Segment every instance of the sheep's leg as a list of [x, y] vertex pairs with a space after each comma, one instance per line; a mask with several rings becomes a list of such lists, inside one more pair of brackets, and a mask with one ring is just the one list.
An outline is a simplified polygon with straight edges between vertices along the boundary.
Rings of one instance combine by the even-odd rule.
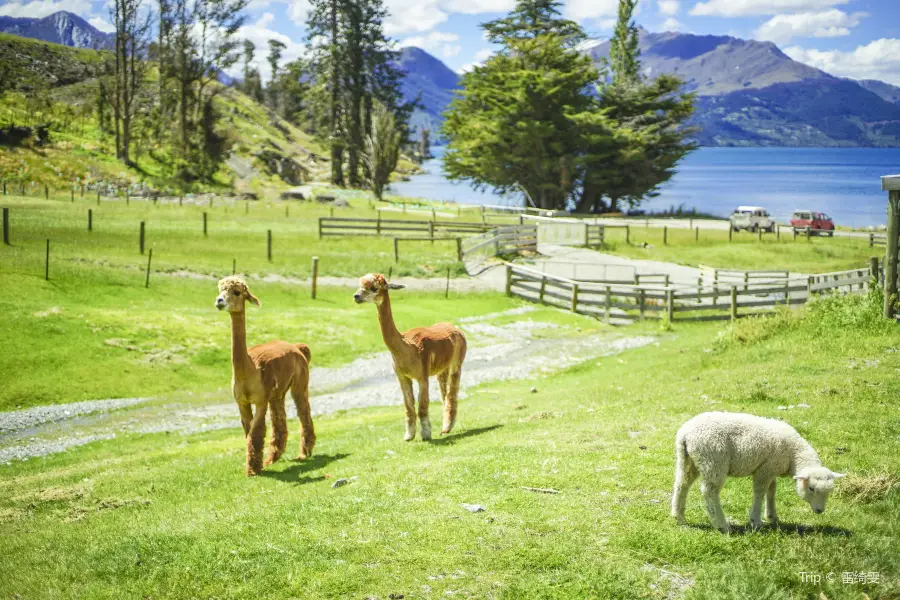
[[454, 426], [457, 412], [458, 398], [458, 393], [461, 375], [461, 366], [452, 371], [449, 377], [448, 384], [448, 389], [444, 399], [443, 414], [442, 434], [446, 434], [450, 432]]
[[775, 523], [778, 521], [775, 504], [777, 479], [773, 479], [769, 485], [766, 494], [765, 516], [770, 522]]
[[703, 495], [707, 511], [713, 526], [723, 533], [730, 533], [730, 528], [721, 506], [720, 492], [724, 482], [719, 480], [709, 480], [705, 479], [701, 483], [701, 491]]
[[243, 404], [239, 403], [238, 406], [240, 414], [242, 426], [244, 431], [245, 437], [249, 435], [251, 423], [253, 418], [252, 408], [250, 404]]
[[431, 428], [429, 414], [429, 385], [427, 369], [425, 374], [419, 383], [418, 415], [421, 428], [421, 440], [426, 441], [431, 440]]
[[279, 460], [285, 449], [288, 436], [287, 421], [283, 395], [279, 397], [276, 395], [269, 404], [271, 415], [272, 426], [273, 430], [263, 465], [267, 466], [272, 464]]
[[249, 434], [247, 437], [247, 453], [246, 474], [250, 476], [258, 474], [262, 469], [262, 462], [263, 458], [262, 453], [266, 430], [265, 418], [267, 409], [267, 403], [263, 402], [256, 405], [256, 411], [251, 422]]
[[311, 457], [316, 439], [311, 412], [308, 388], [308, 372], [295, 374], [291, 389], [291, 395], [296, 407], [300, 428], [300, 451], [296, 460], [302, 460]]
[[683, 524], [686, 501], [690, 488], [696, 480], [698, 476], [698, 472], [696, 468], [690, 460], [683, 460], [679, 457], [675, 471], [675, 481], [672, 500], [672, 505], [671, 516], [676, 518], [679, 524]]
[[762, 525], [761, 513], [763, 500], [765, 499], [770, 485], [769, 479], [753, 478], [753, 498], [750, 511], [749, 522], [752, 529], [759, 529]]
[[397, 373], [397, 375], [401, 388], [403, 394], [406, 423], [406, 432], [404, 436], [404, 441], [410, 441], [414, 439], [416, 434], [416, 420], [415, 399], [412, 380], [404, 375]]

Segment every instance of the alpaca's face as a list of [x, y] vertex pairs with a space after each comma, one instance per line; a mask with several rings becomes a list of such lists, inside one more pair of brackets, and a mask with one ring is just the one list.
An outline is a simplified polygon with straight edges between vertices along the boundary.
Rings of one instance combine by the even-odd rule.
[[834, 481], [844, 476], [843, 474], [835, 473], [824, 467], [818, 467], [806, 470], [794, 477], [798, 495], [808, 502], [811, 508], [815, 513], [820, 514], [824, 512], [827, 500], [834, 487]]
[[360, 286], [354, 295], [354, 301], [359, 304], [370, 302], [380, 305], [387, 295], [389, 289], [403, 289], [405, 286], [397, 284], [389, 284], [382, 274], [368, 274], [360, 278]]
[[249, 288], [243, 280], [237, 277], [226, 277], [220, 281], [218, 285], [219, 293], [216, 299], [215, 305], [217, 309], [233, 313], [243, 312], [245, 305], [248, 301], [257, 306], [260, 304], [258, 299], [250, 293]]

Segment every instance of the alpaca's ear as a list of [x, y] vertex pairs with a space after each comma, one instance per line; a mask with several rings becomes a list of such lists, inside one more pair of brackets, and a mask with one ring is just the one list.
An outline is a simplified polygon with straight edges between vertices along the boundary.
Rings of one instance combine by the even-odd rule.
[[253, 295], [249, 292], [247, 292], [247, 298], [250, 303], [258, 307], [262, 306], [261, 305], [260, 301]]
[[796, 475], [792, 478], [796, 481], [804, 481], [804, 482], [808, 480], [808, 475], [804, 473], [803, 473]]
[[406, 286], [401, 284], [389, 283], [387, 287], [394, 290], [404, 289]]

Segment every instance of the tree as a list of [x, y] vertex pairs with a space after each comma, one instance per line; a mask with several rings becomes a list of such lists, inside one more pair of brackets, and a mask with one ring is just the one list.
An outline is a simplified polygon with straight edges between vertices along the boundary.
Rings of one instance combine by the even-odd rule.
[[252, 41], [245, 39], [243, 42], [243, 65], [242, 72], [243, 80], [241, 89], [249, 96], [260, 103], [263, 99], [261, 78], [258, 70], [253, 65], [253, 61], [255, 57], [255, 46]]
[[418, 148], [417, 151], [420, 160], [426, 160], [432, 157], [430, 150], [430, 129], [422, 127], [419, 130]]
[[273, 110], [280, 113], [281, 103], [280, 78], [279, 67], [283, 52], [286, 47], [284, 43], [276, 39], [268, 39], [269, 53], [267, 58], [271, 71], [271, 77], [268, 88], [269, 103]]
[[583, 36], [575, 23], [559, 18], [558, 3], [541, 0], [520, 0], [509, 17], [485, 24], [484, 28], [501, 49], [486, 62], [463, 76], [460, 91], [445, 115], [443, 131], [449, 142], [443, 166], [451, 179], [468, 181], [477, 189], [491, 188], [499, 192], [511, 191], [521, 185], [540, 208], [564, 208], [576, 185], [576, 170], [579, 154], [583, 149], [581, 135], [572, 116], [591, 109], [593, 99], [590, 88], [600, 77], [590, 58], [576, 51], [573, 41]]
[[619, 0], [617, 23], [610, 44], [608, 63], [611, 67], [614, 85], [633, 84], [639, 80], [639, 35], [632, 16], [638, 0]]
[[340, 8], [341, 0], [312, 0], [307, 26], [307, 42], [313, 62], [313, 69], [328, 88], [327, 106], [328, 120], [328, 141], [330, 149], [331, 169], [331, 184], [344, 186], [343, 162], [344, 138], [341, 126], [341, 106], [343, 65], [344, 57], [340, 25]]
[[132, 165], [130, 148], [132, 136], [132, 125], [138, 109], [139, 93], [144, 84], [145, 66], [144, 56], [149, 43], [150, 19], [149, 12], [143, 9], [142, 0], [113, 0], [114, 4], [110, 12], [116, 33], [114, 51], [115, 76], [113, 90], [112, 103], [114, 118], [116, 156], [127, 165]]
[[368, 167], [369, 183], [377, 200], [382, 199], [384, 189], [390, 180], [390, 176], [395, 169], [399, 158], [399, 154], [402, 141], [402, 133], [397, 126], [397, 121], [394, 113], [378, 101], [374, 106], [371, 133], [366, 137], [364, 159]]

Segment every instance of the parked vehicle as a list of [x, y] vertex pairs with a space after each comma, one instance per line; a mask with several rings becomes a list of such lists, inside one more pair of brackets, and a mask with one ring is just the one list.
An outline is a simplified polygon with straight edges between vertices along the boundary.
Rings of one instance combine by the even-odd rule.
[[793, 228], [809, 228], [812, 233], [829, 235], [829, 237], [833, 236], [835, 227], [831, 217], [823, 213], [807, 210], [795, 210], [791, 218], [790, 223]]
[[731, 216], [730, 221], [731, 226], [734, 231], [738, 231], [743, 229], [754, 232], [761, 230], [771, 233], [774, 232], [775, 225], [775, 221], [764, 208], [755, 206], [738, 206]]

